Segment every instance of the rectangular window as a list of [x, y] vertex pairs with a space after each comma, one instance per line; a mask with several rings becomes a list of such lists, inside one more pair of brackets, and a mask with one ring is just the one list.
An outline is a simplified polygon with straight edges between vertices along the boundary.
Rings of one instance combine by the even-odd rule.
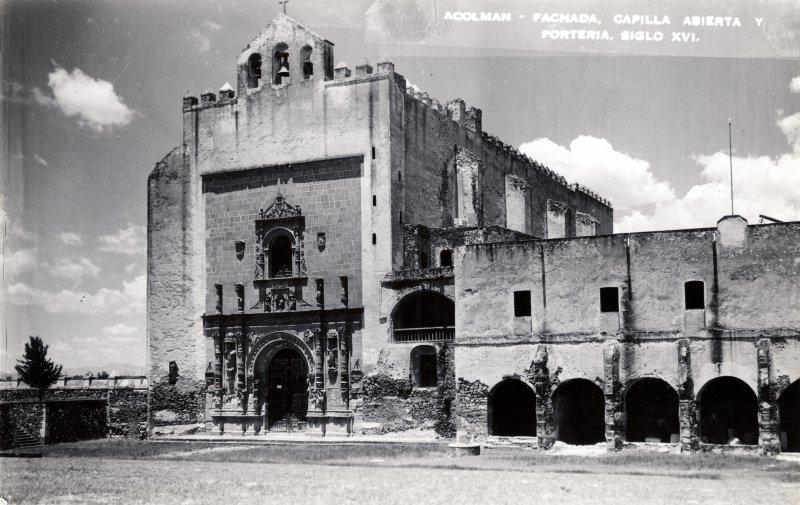
[[531, 294], [529, 290], [524, 291], [514, 291], [514, 311], [515, 317], [520, 317], [531, 316]]
[[605, 287], [600, 289], [600, 312], [619, 312], [619, 293], [618, 295], [619, 288], [615, 287]]
[[704, 283], [701, 281], [690, 281], [685, 283], [685, 306], [686, 310], [701, 309], [705, 309], [704, 296]]

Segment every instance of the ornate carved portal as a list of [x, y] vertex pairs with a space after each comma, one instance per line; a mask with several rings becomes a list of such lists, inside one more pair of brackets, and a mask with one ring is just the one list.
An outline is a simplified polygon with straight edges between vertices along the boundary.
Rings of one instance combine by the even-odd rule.
[[302, 288], [307, 282], [304, 248], [305, 220], [299, 205], [294, 206], [286, 202], [280, 192], [271, 206], [266, 209], [261, 209], [255, 222], [256, 242], [256, 251], [254, 275], [254, 282], [259, 292], [259, 301], [252, 309], [261, 309], [265, 312], [297, 311], [299, 305], [306, 305], [302, 298]]

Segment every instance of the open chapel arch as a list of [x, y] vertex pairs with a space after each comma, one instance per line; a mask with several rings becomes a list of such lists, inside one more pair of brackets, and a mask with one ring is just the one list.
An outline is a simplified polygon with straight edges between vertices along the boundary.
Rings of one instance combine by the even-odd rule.
[[493, 387], [489, 393], [487, 415], [488, 434], [495, 436], [536, 436], [536, 398], [533, 389], [521, 380], [514, 378], [506, 378]]
[[591, 445], [605, 440], [605, 420], [604, 397], [603, 392], [599, 386], [593, 382], [586, 379], [573, 379], [560, 384], [554, 392], [552, 398], [554, 418], [557, 440], [576, 445]]
[[677, 392], [666, 382], [660, 378], [647, 377], [635, 381], [626, 388], [624, 399], [624, 405], [626, 417], [626, 430], [625, 437], [627, 441], [636, 442], [652, 441], [657, 442], [670, 442], [673, 435], [679, 434], [679, 398]]
[[699, 422], [700, 439], [704, 442], [714, 444], [727, 444], [737, 438], [741, 444], [756, 444], [758, 440], [758, 409], [757, 398], [753, 390], [743, 380], [729, 376], [724, 376], [713, 379], [703, 386], [698, 395], [698, 402], [700, 415]]
[[783, 391], [779, 398], [778, 402], [780, 422], [781, 446], [781, 450], [785, 452], [800, 452], [800, 380], [795, 380], [792, 384]]
[[397, 304], [392, 313], [392, 324], [394, 341], [401, 342], [452, 340], [454, 336], [455, 312], [455, 304], [451, 299], [442, 294], [431, 291], [419, 291], [406, 296]]

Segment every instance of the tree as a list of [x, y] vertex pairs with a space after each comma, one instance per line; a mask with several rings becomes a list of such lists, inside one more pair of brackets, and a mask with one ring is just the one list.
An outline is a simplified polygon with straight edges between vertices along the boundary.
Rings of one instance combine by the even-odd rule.
[[99, 372], [96, 377], [98, 379], [107, 379], [109, 378], [109, 374], [107, 371], [103, 370], [104, 371]]
[[49, 387], [57, 381], [62, 371], [62, 366], [54, 364], [51, 360], [47, 358], [47, 351], [49, 346], [45, 345], [40, 337], [36, 336], [29, 336], [29, 342], [25, 344], [25, 350], [22, 361], [17, 359], [18, 363], [15, 368], [21, 380], [30, 386], [38, 390], [39, 401], [43, 401], [45, 392]]

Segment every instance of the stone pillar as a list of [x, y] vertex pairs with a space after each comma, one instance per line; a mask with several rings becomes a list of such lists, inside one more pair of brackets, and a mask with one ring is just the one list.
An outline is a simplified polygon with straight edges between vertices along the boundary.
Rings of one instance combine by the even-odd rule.
[[758, 405], [759, 427], [759, 444], [763, 455], [774, 455], [779, 453], [781, 448], [780, 437], [780, 430], [778, 424], [777, 407], [771, 386], [771, 367], [772, 363], [771, 344], [770, 339], [760, 339], [757, 345], [758, 383]]
[[548, 355], [548, 350], [546, 345], [540, 344], [537, 348], [531, 367], [530, 374], [530, 378], [533, 384], [536, 397], [536, 408], [537, 440], [539, 448], [544, 449], [550, 449], [554, 443], [552, 416], [552, 408], [549, 371], [547, 367]]
[[697, 404], [695, 398], [694, 387], [691, 366], [691, 351], [689, 339], [679, 339], [678, 344], [678, 381], [680, 440], [680, 451], [685, 452], [698, 450], [699, 446], [697, 418]]
[[622, 418], [621, 386], [619, 379], [619, 368], [620, 346], [619, 342], [612, 340], [606, 343], [603, 353], [604, 373], [605, 422], [606, 427], [605, 432], [607, 449], [613, 451], [621, 449], [623, 444], [623, 438], [620, 426], [620, 422]]
[[214, 406], [218, 409], [222, 408], [224, 388], [223, 376], [224, 362], [224, 338], [223, 319], [222, 315], [223, 311], [223, 288], [222, 284], [215, 284], [216, 298], [216, 309], [218, 316], [218, 327], [216, 335], [214, 337], [214, 354], [215, 358], [214, 373]]

